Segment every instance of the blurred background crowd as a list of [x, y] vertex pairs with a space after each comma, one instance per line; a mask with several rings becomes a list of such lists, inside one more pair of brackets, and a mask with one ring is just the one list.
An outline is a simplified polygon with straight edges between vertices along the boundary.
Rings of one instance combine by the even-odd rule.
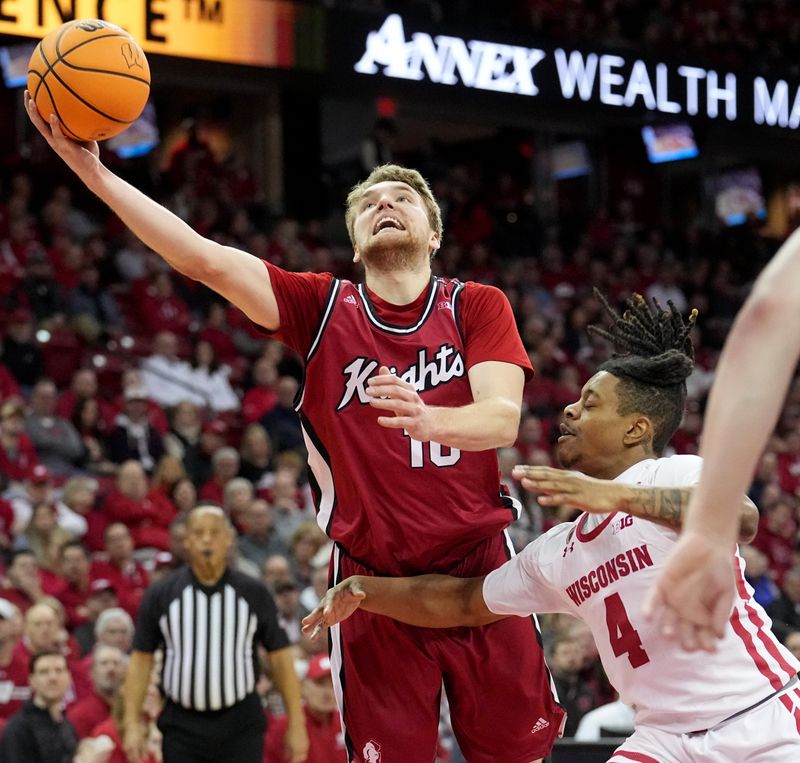
[[[16, 143], [2, 151], [0, 174], [0, 725], [16, 711], [28, 694], [28, 659], [38, 650], [55, 648], [67, 655], [71, 678], [67, 712], [82, 737], [119, 722], [118, 694], [139, 602], [147, 586], [182, 563], [185, 514], [200, 498], [217, 502], [228, 512], [239, 534], [232, 565], [265, 581], [295, 650], [308, 701], [333, 714], [329, 677], [317, 658], [327, 645], [306, 640], [298, 624], [327, 588], [329, 545], [315, 520], [303, 441], [293, 402], [302, 377], [301, 361], [206, 288], [171, 270], [71, 179], [41, 142], [22, 126]], [[183, 113], [159, 148], [144, 157], [126, 160], [104, 147], [103, 159], [204, 234], [291, 270], [326, 271], [358, 281], [342, 224], [344, 188], [379, 162], [394, 160], [419, 168], [428, 179], [443, 210], [446, 236], [433, 262], [435, 273], [499, 286], [508, 297], [537, 376], [526, 387], [518, 442], [498, 452], [503, 479], [526, 509], [511, 531], [518, 547], [575, 514], [569, 507], [545, 510], [511, 478], [514, 463], [553, 464], [558, 417], [610, 350], [585, 330], [603, 317], [592, 288], [599, 288], [621, 307], [633, 292], [701, 314], [694, 332], [696, 358], [684, 421], [668, 452], [696, 454], [706, 399], [724, 338], [755, 276], [795, 225], [797, 212], [790, 203], [778, 217], [759, 208], [733, 223], [705, 213], [695, 199], [653, 200], [648, 189], [660, 182], [644, 159], [603, 182], [574, 178], [542, 187], [535, 174], [542, 136], [502, 130], [443, 141], [440, 134], [427, 135], [384, 97], [370, 121], [352, 125], [357, 145], [348, 160], [317, 154], [314, 173], [301, 178], [314, 202], [276, 207], [247, 147], [226, 136], [226, 116], [205, 105]], [[527, 1], [492, 3], [492, 26], [564, 41], [589, 41], [621, 49], [666, 51], [680, 45], [716, 64], [794, 68], [786, 55], [800, 35], [800, 13], [790, 2], [700, 2], [619, 0]], [[743, 549], [749, 580], [780, 638], [800, 658], [800, 383], [794, 385], [750, 491], [762, 515], [757, 538]], [[551, 671], [569, 716], [566, 732], [571, 737], [588, 711], [615, 701], [586, 626], [566, 616], [541, 617]], [[407, 3], [408, 16], [463, 25], [486, 17], [485, 3]], [[261, 683], [266, 713], [279, 718], [281, 705], [266, 676]], [[458, 760], [444, 709], [441, 760]], [[390, 3], [351, 0], [330, 5], [368, 11], [392, 10]], [[264, 760], [281, 760], [270, 735]], [[150, 713], [157, 716], [159, 697], [154, 687]], [[623, 708], [618, 731], [631, 723]]]

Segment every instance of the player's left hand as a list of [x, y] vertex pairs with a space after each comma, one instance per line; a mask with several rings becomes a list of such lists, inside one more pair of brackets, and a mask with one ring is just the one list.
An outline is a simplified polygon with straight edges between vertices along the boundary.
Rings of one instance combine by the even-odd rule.
[[592, 478], [580, 473], [548, 467], [519, 465], [514, 467], [512, 474], [516, 479], [520, 479], [523, 487], [538, 494], [537, 500], [541, 506], [559, 506], [564, 505], [581, 509], [593, 513], [610, 513], [620, 508], [620, 485], [611, 481]]
[[360, 607], [366, 595], [358, 582], [357, 577], [350, 577], [328, 590], [315, 609], [302, 620], [302, 630], [312, 641], [317, 639], [324, 628], [337, 624], [351, 615]]
[[24, 101], [26, 110], [32, 123], [51, 147], [79, 177], [85, 177], [85, 173], [95, 170], [99, 162], [99, 145], [94, 141], [80, 143], [69, 139], [63, 132], [57, 118], [53, 116], [48, 124], [39, 113], [35, 103], [27, 90], [24, 94]]
[[411, 438], [421, 442], [426, 442], [432, 439], [432, 418], [428, 407], [411, 384], [401, 379], [390, 371], [388, 367], [381, 366], [377, 375], [369, 379], [366, 392], [370, 397], [370, 405], [380, 410], [390, 412], [394, 416], [379, 416], [377, 420], [378, 424], [387, 428], [404, 429]]

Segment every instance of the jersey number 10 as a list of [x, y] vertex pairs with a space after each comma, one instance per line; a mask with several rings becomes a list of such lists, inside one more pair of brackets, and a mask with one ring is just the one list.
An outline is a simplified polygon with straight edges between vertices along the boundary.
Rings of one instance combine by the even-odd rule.
[[438, 467], [446, 467], [451, 466], [459, 461], [461, 453], [459, 449], [455, 448], [450, 448], [432, 440], [425, 443], [411, 438], [404, 429], [403, 434], [409, 438], [410, 444], [410, 464], [412, 468], [422, 468], [425, 466], [424, 447], [427, 443], [429, 452], [429, 461]]
[[618, 593], [614, 593], [604, 599], [606, 614], [606, 621], [609, 633], [610, 645], [616, 658], [626, 653], [631, 666], [635, 669], [649, 662], [649, 657], [643, 647], [638, 633], [634, 628], [629, 619], [621, 598]]

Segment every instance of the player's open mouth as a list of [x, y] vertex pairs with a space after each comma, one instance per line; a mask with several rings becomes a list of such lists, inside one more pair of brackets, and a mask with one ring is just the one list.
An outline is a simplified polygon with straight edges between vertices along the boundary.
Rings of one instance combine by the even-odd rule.
[[376, 223], [373, 230], [373, 234], [377, 234], [385, 230], [393, 229], [394, 230], [405, 230], [404, 226], [396, 218], [390, 217], [384, 217]]

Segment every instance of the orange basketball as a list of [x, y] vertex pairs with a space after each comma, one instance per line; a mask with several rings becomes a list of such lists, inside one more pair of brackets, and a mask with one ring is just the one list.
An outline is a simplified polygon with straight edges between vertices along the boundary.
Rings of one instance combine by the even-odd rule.
[[139, 116], [147, 103], [150, 87], [149, 65], [139, 44], [122, 28], [101, 20], [76, 20], [64, 24], [51, 32], [38, 44], [29, 61], [27, 87], [42, 117], [47, 121], [55, 112], [66, 135], [79, 141], [104, 140], [122, 132]]

